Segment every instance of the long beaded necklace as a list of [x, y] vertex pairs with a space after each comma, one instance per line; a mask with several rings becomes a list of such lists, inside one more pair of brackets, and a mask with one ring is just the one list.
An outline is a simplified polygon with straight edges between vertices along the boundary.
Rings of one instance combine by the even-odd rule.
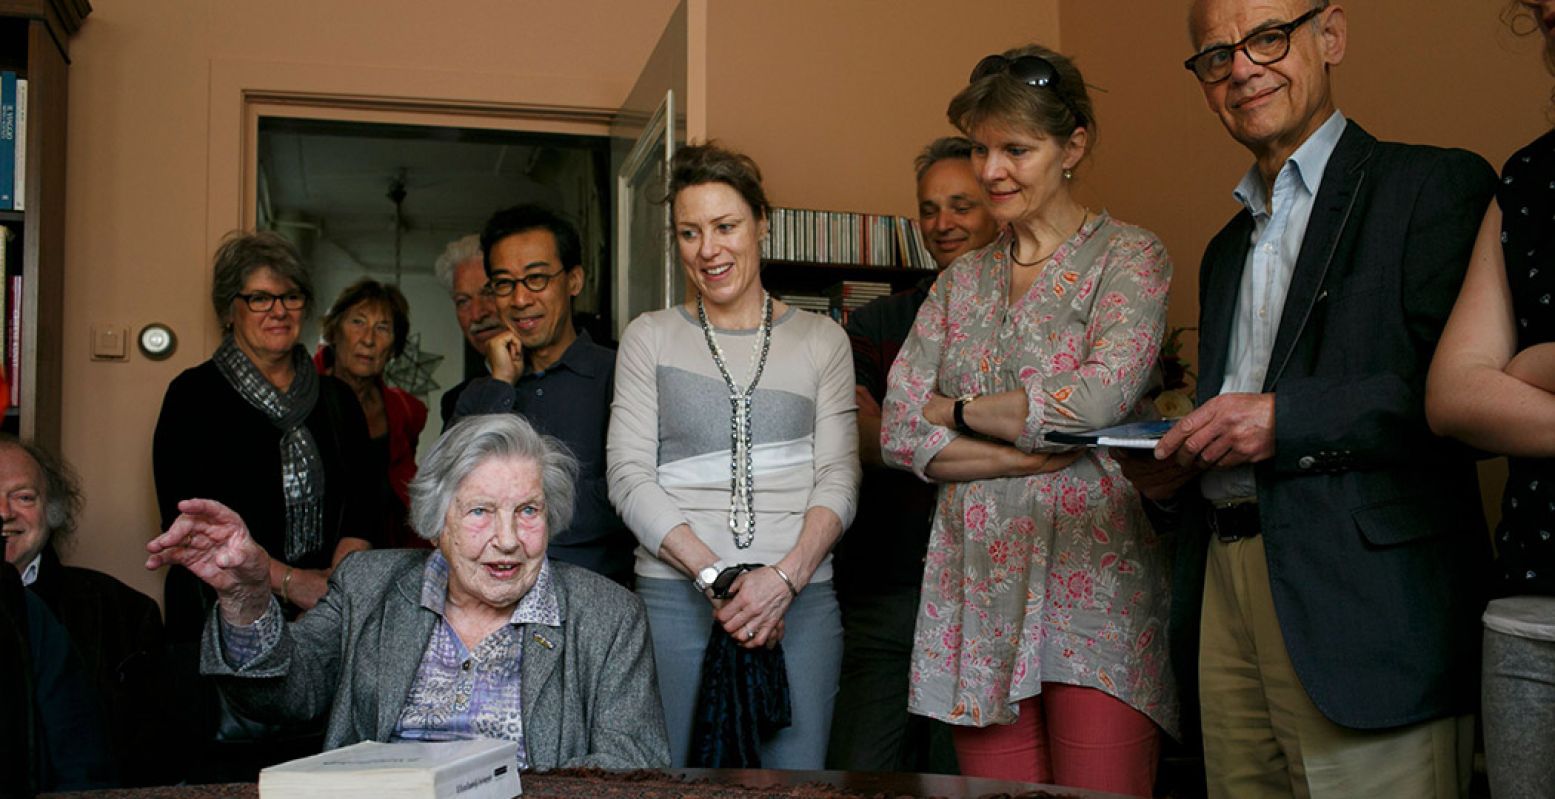
[[731, 406], [731, 499], [729, 526], [737, 548], [748, 549], [754, 541], [755, 523], [753, 481], [751, 400], [764, 368], [769, 350], [773, 306], [771, 296], [763, 290], [763, 318], [758, 333], [759, 355], [753, 364], [750, 379], [743, 389], [737, 386], [728, 370], [723, 352], [709, 323], [701, 295], [697, 301], [698, 319], [714, 361], [728, 389]]

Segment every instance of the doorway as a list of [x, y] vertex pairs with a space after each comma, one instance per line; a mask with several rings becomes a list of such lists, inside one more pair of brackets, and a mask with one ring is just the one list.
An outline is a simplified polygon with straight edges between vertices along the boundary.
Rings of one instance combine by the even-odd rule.
[[[442, 392], [470, 376], [484, 374], [484, 359], [465, 344], [447, 290], [433, 268], [448, 243], [480, 230], [491, 213], [522, 202], [540, 203], [561, 213], [578, 227], [583, 247], [586, 283], [574, 306], [576, 321], [600, 342], [613, 346], [612, 291], [611, 143], [606, 136], [598, 136], [272, 116], [260, 116], [257, 128], [256, 223], [259, 228], [275, 229], [295, 242], [313, 273], [319, 311], [304, 327], [303, 343], [311, 349], [319, 343], [318, 318], [344, 287], [364, 277], [399, 286], [411, 308], [411, 333], [406, 354], [391, 380], [424, 399], [435, 418]], [[422, 435], [423, 449], [435, 441], [442, 423], [433, 417]]]

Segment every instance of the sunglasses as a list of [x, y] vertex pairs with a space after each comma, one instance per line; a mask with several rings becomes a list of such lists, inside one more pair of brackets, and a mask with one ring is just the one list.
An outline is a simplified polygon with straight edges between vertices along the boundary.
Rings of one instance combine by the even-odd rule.
[[999, 54], [992, 54], [980, 60], [971, 73], [969, 84], [993, 75], [1006, 74], [1018, 81], [1034, 88], [1045, 88], [1052, 92], [1076, 120], [1076, 127], [1084, 127], [1086, 119], [1059, 88], [1060, 76], [1053, 64], [1040, 56], [1026, 55], [1011, 59]]

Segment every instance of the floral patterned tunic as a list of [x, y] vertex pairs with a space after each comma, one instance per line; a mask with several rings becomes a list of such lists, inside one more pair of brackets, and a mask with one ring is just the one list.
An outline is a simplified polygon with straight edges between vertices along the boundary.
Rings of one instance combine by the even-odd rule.
[[[1136, 492], [1103, 450], [1090, 450], [1071, 466], [1053, 474], [941, 484], [927, 558], [910, 675], [910, 711], [960, 725], [983, 726], [1014, 721], [1017, 701], [1040, 694], [1042, 681], [1093, 687], [1123, 700], [1175, 735], [1179, 713], [1166, 650], [1165, 627], [1169, 603], [1169, 549], [1147, 522]], [[1029, 405], [1025, 428], [1015, 445], [1025, 451], [1043, 449], [1046, 432], [1094, 430], [1140, 413], [1162, 338], [1171, 265], [1162, 243], [1148, 231], [1116, 222], [1103, 212], [1061, 245], [1021, 300], [1008, 304], [1010, 230], [983, 249], [964, 255], [938, 279], [891, 371], [881, 439], [886, 460], [923, 476], [928, 463], [959, 433], [927, 422], [921, 412], [932, 391], [949, 397], [1022, 389]]]

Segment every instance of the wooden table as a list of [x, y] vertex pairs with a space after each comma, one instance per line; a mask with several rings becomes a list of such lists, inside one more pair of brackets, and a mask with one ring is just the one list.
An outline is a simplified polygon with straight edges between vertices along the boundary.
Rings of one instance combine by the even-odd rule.
[[[1118, 795], [1047, 785], [935, 774], [751, 769], [675, 769], [624, 771], [571, 770], [523, 774], [524, 799], [711, 799], [820, 799], [837, 796], [862, 798], [905, 797], [1007, 797], [1017, 799], [1124, 799]], [[42, 795], [56, 799], [258, 799], [257, 784], [245, 784], [171, 786], [152, 788], [104, 790]]]

